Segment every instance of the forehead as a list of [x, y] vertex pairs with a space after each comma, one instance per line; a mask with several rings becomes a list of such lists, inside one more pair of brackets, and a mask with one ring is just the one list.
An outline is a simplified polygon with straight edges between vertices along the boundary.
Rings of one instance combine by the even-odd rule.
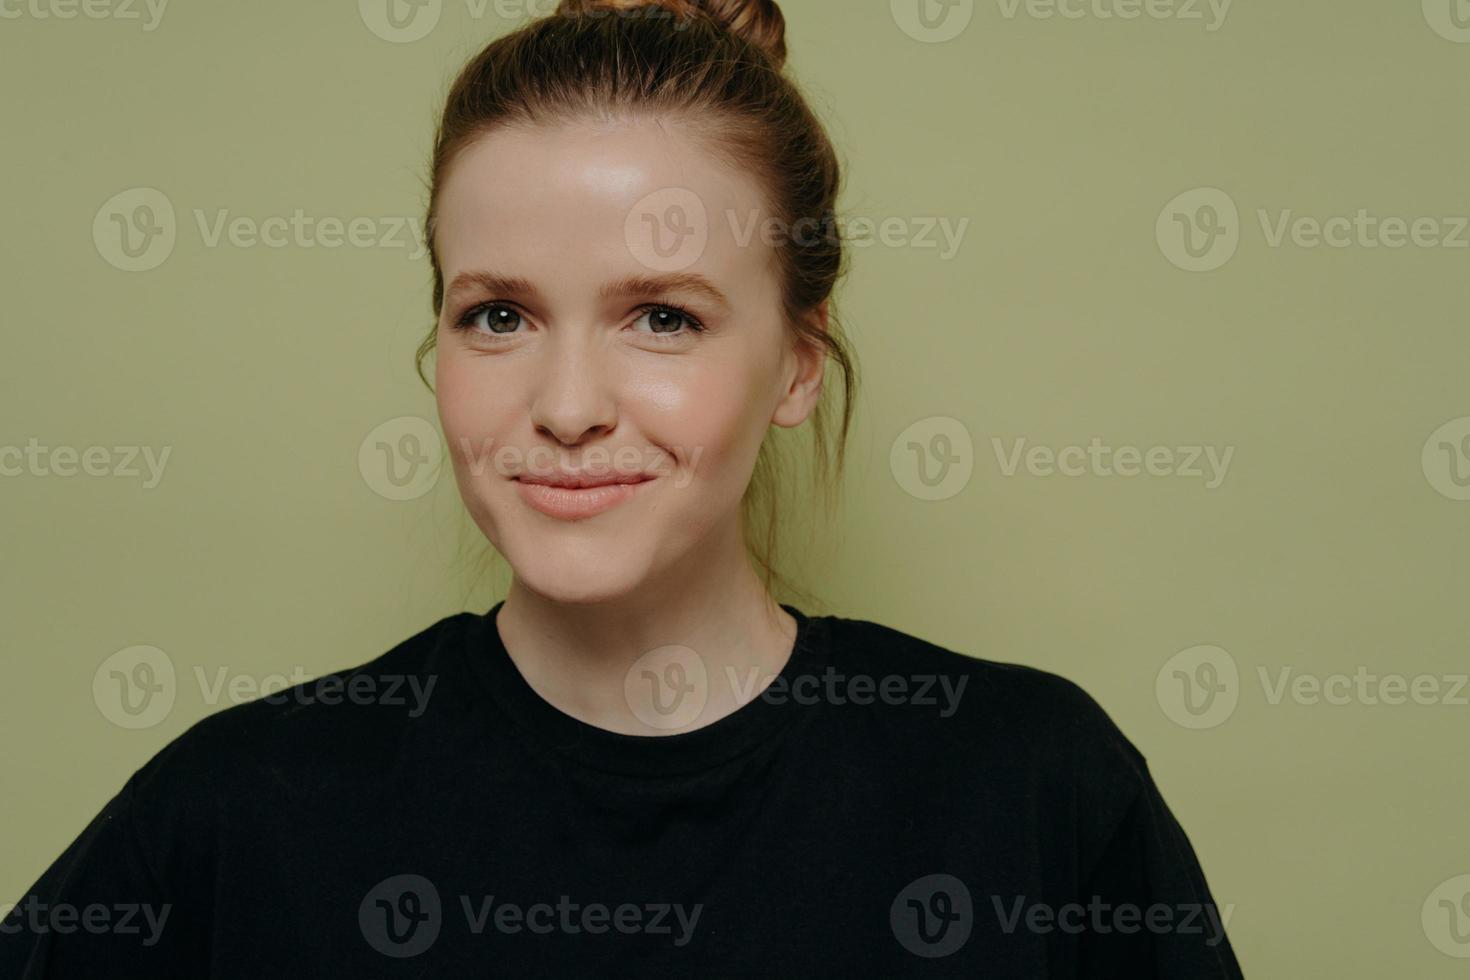
[[[468, 145], [452, 163], [439, 191], [435, 240], [446, 280], [459, 271], [486, 268], [538, 278], [537, 271], [554, 264], [562, 277], [570, 268], [609, 274], [648, 272], [650, 263], [673, 262], [654, 271], [698, 271], [710, 276], [736, 276], [765, 269], [773, 251], [761, 231], [769, 217], [757, 182], [708, 152], [694, 131], [669, 119], [642, 118], [618, 121], [586, 121], [500, 128]], [[680, 253], [667, 251], [687, 239]]]

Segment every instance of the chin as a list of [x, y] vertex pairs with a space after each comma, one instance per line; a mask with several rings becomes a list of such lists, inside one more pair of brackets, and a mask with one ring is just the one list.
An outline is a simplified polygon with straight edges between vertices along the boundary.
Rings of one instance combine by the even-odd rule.
[[519, 521], [496, 546], [522, 586], [550, 601], [571, 604], [591, 604], [605, 602], [632, 594], [646, 585], [651, 571], [651, 554], [646, 552], [652, 537], [645, 531], [631, 535], [618, 535], [582, 522], [582, 532], [573, 524], [552, 533]]
[[553, 567], [544, 562], [533, 562], [530, 567], [512, 564], [516, 578], [523, 587], [551, 602], [570, 605], [593, 605], [608, 602], [634, 593], [641, 583], [638, 579], [589, 568], [570, 573]]

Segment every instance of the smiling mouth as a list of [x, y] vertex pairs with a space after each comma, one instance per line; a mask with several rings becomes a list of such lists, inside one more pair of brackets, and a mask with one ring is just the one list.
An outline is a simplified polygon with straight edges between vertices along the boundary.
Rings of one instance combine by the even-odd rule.
[[582, 520], [610, 510], [640, 494], [643, 488], [655, 482], [655, 477], [642, 477], [623, 483], [612, 483], [582, 487], [564, 487], [515, 479], [518, 493], [523, 501], [534, 509], [550, 517], [561, 520]]

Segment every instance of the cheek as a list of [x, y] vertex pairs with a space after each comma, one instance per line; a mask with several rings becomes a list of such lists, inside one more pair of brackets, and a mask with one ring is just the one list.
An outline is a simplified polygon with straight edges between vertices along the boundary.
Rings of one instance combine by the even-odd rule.
[[492, 452], [503, 443], [500, 427], [506, 424], [507, 407], [497, 402], [506, 396], [503, 387], [485, 383], [484, 371], [477, 371], [473, 358], [441, 354], [436, 363], [435, 376], [436, 405], [446, 441], [457, 468], [470, 461], [465, 454]]
[[680, 484], [729, 485], [735, 497], [743, 492], [766, 428], [761, 421], [761, 409], [751, 381], [732, 365], [725, 364], [689, 375], [676, 381], [644, 381], [633, 396], [642, 437], [675, 457]]

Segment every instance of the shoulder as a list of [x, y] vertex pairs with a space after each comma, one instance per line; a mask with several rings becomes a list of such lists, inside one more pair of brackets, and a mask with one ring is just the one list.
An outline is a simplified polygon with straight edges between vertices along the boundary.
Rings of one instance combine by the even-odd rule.
[[[963, 680], [967, 697], [983, 704], [985, 717], [1047, 728], [1063, 736], [1106, 733], [1122, 736], [1110, 716], [1089, 692], [1069, 678], [1041, 668], [1002, 659], [989, 659], [943, 646], [910, 633], [873, 621], [830, 616], [831, 662], [839, 672], [845, 669], [877, 675], [917, 676], [926, 675], [949, 679], [955, 687]], [[977, 715], [978, 703], [968, 714]]]
[[254, 700], [230, 706], [198, 720], [158, 751], [129, 781], [133, 805], [153, 813], [172, 812], [181, 820], [208, 819], [239, 799], [276, 784], [300, 781], [302, 793], [311, 790], [306, 781], [339, 778], [357, 768], [367, 772], [382, 763], [413, 728], [426, 724], [441, 695], [441, 672], [450, 661], [454, 638], [470, 614], [462, 613], [442, 618], [370, 660], [278, 690]]
[[[1093, 695], [1070, 678], [1038, 667], [961, 652], [878, 622], [825, 616], [831, 628], [831, 667], [840, 674], [871, 675], [880, 686], [887, 677], [892, 690], [902, 695], [881, 702], [893, 725], [968, 764], [983, 765], [999, 758], [1030, 767], [1037, 776], [1079, 784], [1105, 784], [1103, 791], [1130, 797], [1147, 777], [1147, 760]], [[926, 712], [912, 700], [925, 688], [935, 704]]]

